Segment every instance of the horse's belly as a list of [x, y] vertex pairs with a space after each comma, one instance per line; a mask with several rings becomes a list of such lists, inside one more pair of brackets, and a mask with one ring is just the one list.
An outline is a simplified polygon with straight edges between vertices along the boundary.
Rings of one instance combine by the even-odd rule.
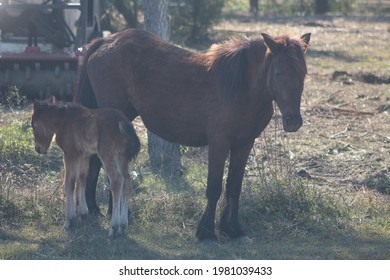
[[181, 144], [182, 145], [198, 147], [207, 145], [207, 134], [206, 130], [205, 123], [198, 123], [194, 124], [193, 120], [191, 121], [186, 121], [179, 117], [175, 120], [165, 120], [161, 118], [155, 118], [149, 119], [145, 116], [143, 119], [141, 114], [141, 117], [146, 127], [155, 134], [169, 142]]

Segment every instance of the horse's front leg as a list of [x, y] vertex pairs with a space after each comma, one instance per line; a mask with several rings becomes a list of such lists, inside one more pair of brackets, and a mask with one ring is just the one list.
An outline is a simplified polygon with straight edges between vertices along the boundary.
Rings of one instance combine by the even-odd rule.
[[208, 177], [206, 194], [207, 200], [207, 206], [205, 211], [198, 226], [196, 235], [198, 239], [202, 241], [207, 240], [217, 240], [215, 232], [215, 218], [216, 206], [221, 194], [222, 188], [222, 181], [224, 169], [225, 162], [228, 154], [229, 149], [227, 144], [219, 143], [209, 144], [208, 167]]
[[226, 187], [226, 191], [224, 199], [224, 203], [220, 221], [220, 229], [231, 238], [237, 238], [245, 236], [245, 234], [240, 225], [238, 215], [240, 193], [241, 193], [242, 182], [248, 157], [251, 150], [253, 146], [254, 141], [251, 142], [243, 146], [232, 148], [230, 152], [230, 158], [229, 169]]

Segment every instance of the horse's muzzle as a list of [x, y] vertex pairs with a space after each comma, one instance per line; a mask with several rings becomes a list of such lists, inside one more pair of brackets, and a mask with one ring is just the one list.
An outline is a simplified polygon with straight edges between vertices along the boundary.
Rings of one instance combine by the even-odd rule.
[[295, 115], [297, 116], [283, 116], [282, 120], [283, 122], [283, 129], [287, 132], [295, 132], [299, 130], [303, 123], [302, 117], [299, 115]]

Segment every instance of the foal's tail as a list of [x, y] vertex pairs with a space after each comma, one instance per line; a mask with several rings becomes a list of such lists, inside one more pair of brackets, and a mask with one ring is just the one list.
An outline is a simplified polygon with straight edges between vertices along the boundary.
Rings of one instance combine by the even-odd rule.
[[97, 108], [97, 104], [94, 92], [91, 85], [87, 70], [88, 61], [90, 57], [104, 42], [104, 38], [99, 38], [92, 41], [86, 48], [87, 48], [83, 56], [81, 64], [79, 68], [78, 75], [78, 80], [76, 88], [74, 93], [73, 102], [76, 102], [90, 108]]
[[133, 160], [137, 156], [140, 151], [140, 141], [131, 123], [127, 121], [120, 121], [119, 124], [119, 128], [122, 135], [126, 137], [127, 141], [126, 150], [129, 160]]

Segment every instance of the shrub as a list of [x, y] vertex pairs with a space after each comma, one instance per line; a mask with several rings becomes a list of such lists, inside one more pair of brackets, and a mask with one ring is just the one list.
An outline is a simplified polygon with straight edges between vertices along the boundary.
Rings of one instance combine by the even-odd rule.
[[172, 0], [170, 5], [170, 15], [172, 16], [171, 25], [171, 38], [176, 41], [180, 40], [186, 43], [191, 44], [203, 41], [208, 40], [208, 31], [210, 27], [221, 19], [222, 9], [224, 4], [224, 0]]

